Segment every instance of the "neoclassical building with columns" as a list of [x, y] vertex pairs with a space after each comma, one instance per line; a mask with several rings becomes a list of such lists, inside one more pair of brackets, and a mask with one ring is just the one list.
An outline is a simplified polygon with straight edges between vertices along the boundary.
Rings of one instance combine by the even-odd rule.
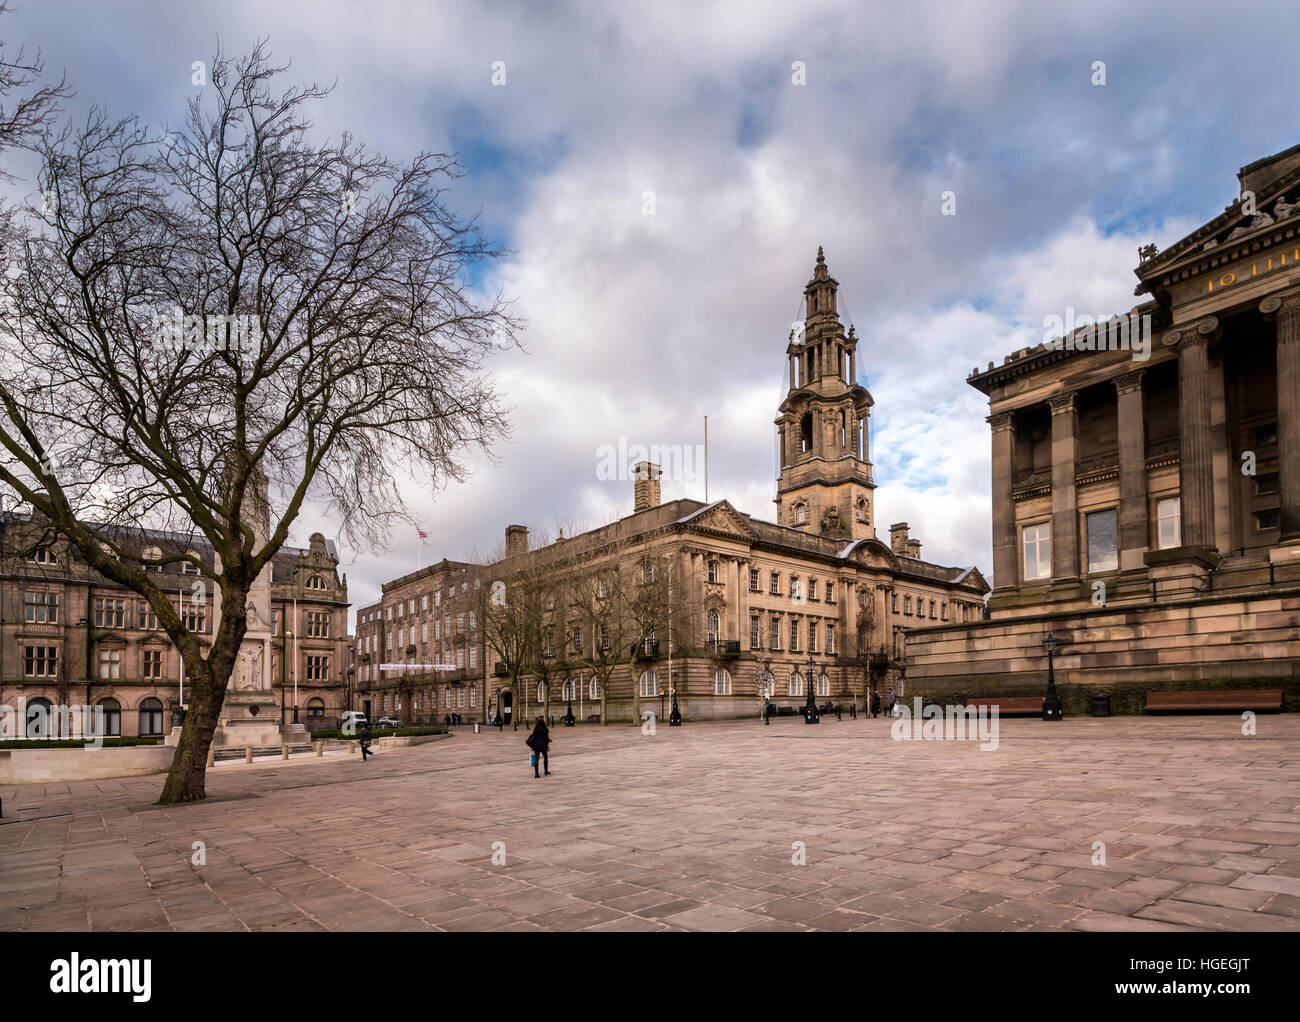
[[1240, 197], [1221, 214], [1162, 252], [1152, 245], [1141, 250], [1136, 294], [1146, 299], [1125, 317], [1129, 325], [1150, 324], [1150, 349], [1099, 344], [1106, 331], [1084, 327], [1059, 341], [1021, 350], [967, 379], [989, 399], [992, 457], [993, 586], [989, 621], [967, 626], [926, 628], [908, 636], [908, 671], [918, 691], [1014, 694], [1043, 690], [1047, 663], [1041, 639], [1050, 631], [1066, 643], [1057, 659], [1058, 678], [1075, 687], [1076, 710], [1090, 693], [1125, 688], [1283, 687], [1287, 704], [1294, 705], [1300, 656], [1300, 145], [1240, 169]]

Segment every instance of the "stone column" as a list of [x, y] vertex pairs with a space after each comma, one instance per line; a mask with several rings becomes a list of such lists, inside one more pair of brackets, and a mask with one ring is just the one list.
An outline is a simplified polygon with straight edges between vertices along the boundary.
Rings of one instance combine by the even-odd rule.
[[789, 356], [789, 372], [790, 384], [789, 389], [792, 391], [796, 389], [796, 373], [795, 356], [792, 352]]
[[1077, 458], [1077, 415], [1074, 391], [1050, 397], [1051, 420], [1052, 482], [1051, 486], [1052, 514], [1051, 546], [1052, 554], [1052, 577], [1054, 581], [1079, 578], [1078, 533], [1075, 483]]
[[1260, 304], [1261, 311], [1277, 313], [1277, 383], [1280, 510], [1280, 543], [1290, 546], [1300, 545], [1300, 290], [1281, 296], [1272, 296]]
[[993, 569], [995, 587], [1001, 590], [1014, 589], [1018, 583], [1018, 565], [1014, 503], [1012, 499], [1015, 433], [1012, 412], [1001, 412], [987, 417], [992, 433]]
[[1117, 413], [1120, 502], [1118, 519], [1119, 567], [1123, 571], [1143, 568], [1142, 555], [1149, 546], [1148, 513], [1148, 500], [1142, 379], [1144, 370], [1138, 369], [1122, 374], [1114, 380], [1117, 390]]
[[1208, 351], [1211, 336], [1218, 327], [1217, 320], [1210, 316], [1194, 329], [1181, 333], [1178, 339], [1180, 450], [1179, 474], [1181, 497], [1182, 545], [1216, 549], [1210, 409], [1210, 378]]

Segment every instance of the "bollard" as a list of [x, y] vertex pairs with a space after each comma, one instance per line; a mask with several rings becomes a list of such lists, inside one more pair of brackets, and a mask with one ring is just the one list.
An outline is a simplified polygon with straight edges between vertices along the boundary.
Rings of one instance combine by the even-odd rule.
[[207, 755], [206, 765], [209, 767], [213, 767], [215, 763], [215, 747], [210, 745]]
[[245, 760], [244, 760], [246, 764], [251, 764], [253, 757], [253, 751], [251, 746], [246, 746], [245, 749]]
[[473, 726], [475, 735], [480, 733], [480, 724], [476, 721]]
[[316, 756], [319, 758], [323, 756], [323, 748], [324, 744], [323, 741], [319, 741], [315, 743], [315, 748]]
[[281, 756], [282, 760], [287, 760], [289, 757], [289, 748], [286, 744], [282, 744]]
[[355, 753], [357, 750], [357, 741], [350, 741], [348, 750], [349, 754]]

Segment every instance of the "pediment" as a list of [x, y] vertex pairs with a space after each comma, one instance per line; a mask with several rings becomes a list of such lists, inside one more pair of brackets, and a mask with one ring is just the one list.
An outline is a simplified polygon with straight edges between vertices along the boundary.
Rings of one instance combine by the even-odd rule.
[[702, 509], [683, 519], [681, 524], [693, 530], [728, 535], [751, 541], [757, 539], [757, 534], [744, 518], [727, 501], [723, 500]]

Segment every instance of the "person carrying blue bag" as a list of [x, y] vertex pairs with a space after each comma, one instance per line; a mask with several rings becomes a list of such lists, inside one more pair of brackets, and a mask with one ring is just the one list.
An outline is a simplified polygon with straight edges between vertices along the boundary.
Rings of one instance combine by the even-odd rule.
[[539, 716], [532, 732], [526, 741], [526, 745], [533, 750], [531, 760], [535, 777], [543, 776], [538, 771], [539, 765], [544, 765], [544, 773], [549, 776], [549, 731], [543, 717]]

